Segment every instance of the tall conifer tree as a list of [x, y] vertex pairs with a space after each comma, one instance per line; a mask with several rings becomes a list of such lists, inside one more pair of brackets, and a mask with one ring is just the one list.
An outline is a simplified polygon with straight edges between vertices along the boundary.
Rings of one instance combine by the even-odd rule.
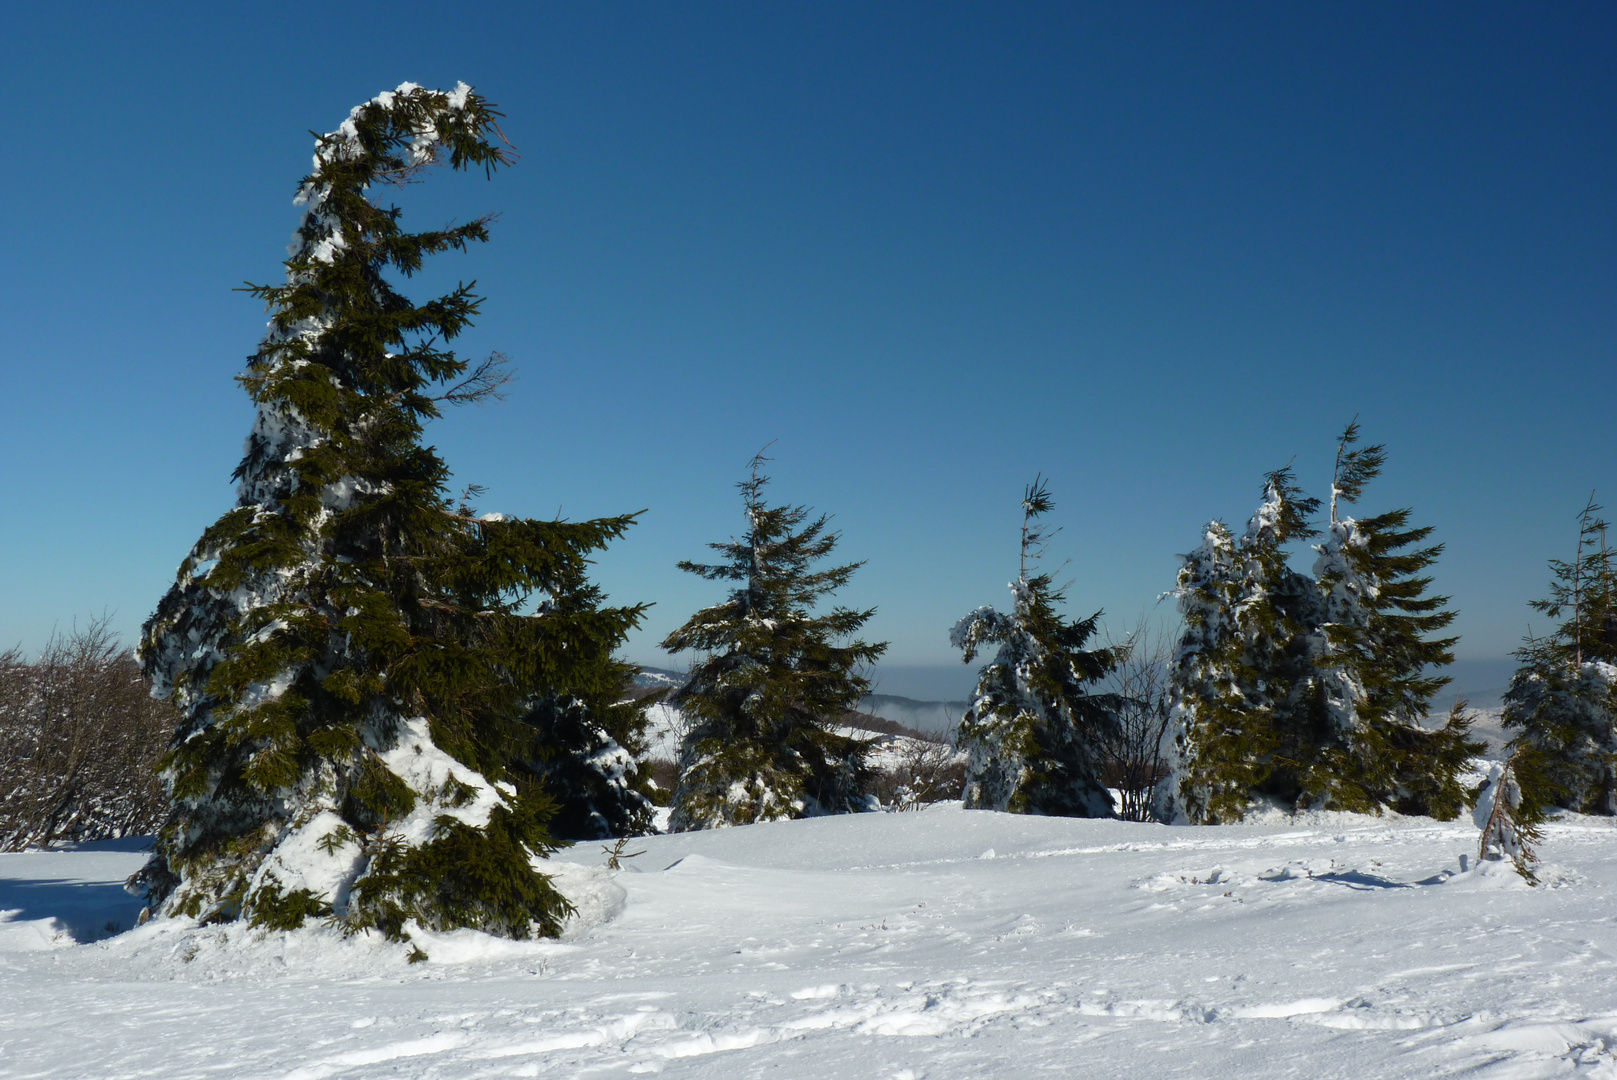
[[1454, 637], [1432, 637], [1451, 624], [1456, 614], [1445, 608], [1449, 597], [1426, 595], [1432, 579], [1424, 574], [1444, 550], [1441, 544], [1423, 546], [1433, 527], [1408, 528], [1411, 509], [1399, 509], [1360, 519], [1343, 516], [1343, 506], [1356, 503], [1386, 462], [1384, 446], [1358, 447], [1359, 427], [1355, 420], [1341, 435], [1333, 479], [1328, 534], [1314, 568], [1321, 595], [1319, 694], [1325, 722], [1306, 793], [1307, 803], [1364, 813], [1388, 809], [1452, 820], [1467, 804], [1459, 774], [1486, 745], [1469, 737], [1470, 720], [1458, 705], [1441, 728], [1430, 730], [1423, 723], [1435, 694], [1451, 680], [1434, 672], [1453, 662]]
[[1318, 596], [1312, 580], [1288, 567], [1286, 543], [1318, 535], [1308, 520], [1320, 503], [1299, 490], [1288, 466], [1265, 476], [1263, 501], [1238, 540], [1222, 522], [1210, 522], [1200, 548], [1184, 557], [1175, 592], [1185, 624], [1171, 689], [1178, 718], [1174, 766], [1160, 791], [1157, 813], [1164, 819], [1210, 823], [1240, 820], [1254, 800], [1266, 799], [1293, 807], [1304, 789], [1314, 718], [1310, 715], [1312, 650], [1309, 634], [1318, 617]]
[[1238, 543], [1220, 523], [1210, 524], [1202, 547], [1185, 558], [1176, 592], [1186, 625], [1173, 685], [1180, 726], [1173, 779], [1162, 793], [1160, 814], [1201, 822], [1238, 820], [1259, 801], [1286, 809], [1331, 808], [1374, 813], [1386, 808], [1453, 819], [1467, 802], [1458, 774], [1484, 745], [1469, 738], [1469, 720], [1458, 706], [1441, 728], [1429, 731], [1424, 722], [1432, 697], [1448, 680], [1430, 671], [1451, 662], [1454, 639], [1430, 637], [1454, 620], [1444, 596], [1427, 596], [1431, 579], [1421, 573], [1435, 562], [1442, 545], [1418, 547], [1433, 530], [1408, 527], [1409, 509], [1357, 520], [1341, 515], [1385, 464], [1383, 446], [1359, 447], [1356, 422], [1342, 434], [1334, 473], [1328, 536], [1319, 546], [1313, 577], [1289, 568], [1286, 544], [1319, 535], [1308, 519], [1321, 505], [1298, 490], [1288, 468], [1268, 475], [1263, 504]]
[[1532, 602], [1532, 608], [1559, 622], [1546, 637], [1530, 637], [1516, 655], [1521, 663], [1504, 698], [1504, 726], [1516, 731], [1511, 746], [1535, 752], [1546, 790], [1538, 795], [1548, 802], [1585, 813], [1617, 815], [1617, 556], [1607, 545], [1607, 526], [1592, 496], [1579, 517], [1579, 537], [1573, 561], [1550, 560], [1552, 578], [1549, 598]]
[[143, 632], [143, 667], [183, 714], [164, 765], [174, 804], [151, 861], [137, 877], [156, 913], [291, 929], [313, 915], [403, 938], [410, 919], [430, 928], [471, 927], [510, 937], [555, 933], [570, 906], [533, 864], [553, 847], [545, 825], [555, 809], [528, 766], [555, 753], [521, 717], [546, 698], [590, 699], [615, 678], [610, 652], [640, 618], [641, 608], [603, 608], [586, 575], [589, 554], [624, 532], [632, 516], [576, 523], [482, 516], [447, 495], [448, 469], [420, 435], [441, 404], [476, 400], [499, 388], [496, 364], [472, 370], [445, 346], [469, 325], [481, 302], [468, 285], [419, 305], [397, 293], [386, 272], [411, 276], [428, 256], [487, 240], [486, 219], [438, 231], [406, 233], [396, 210], [369, 201], [376, 185], [408, 183], [434, 163], [492, 171], [509, 157], [493, 140], [498, 114], [464, 83], [448, 94], [407, 83], [354, 109], [337, 131], [318, 138], [314, 167], [297, 192], [306, 208], [281, 285], [253, 288], [272, 310], [270, 329], [241, 379], [258, 412], [237, 478], [239, 504], [202, 535]]
[[817, 603], [843, 586], [863, 563], [811, 569], [833, 551], [838, 540], [825, 515], [812, 519], [804, 506], [767, 506], [761, 494], [769, 479], [760, 472], [766, 460], [761, 454], [752, 459], [749, 478], [739, 483], [748, 527], [739, 539], [708, 545], [724, 557], [719, 564], [678, 563], [679, 567], [707, 579], [737, 583], [724, 603], [697, 612], [661, 644], [668, 652], [696, 651], [706, 656], [671, 699], [694, 723], [681, 747], [681, 771], [673, 802], [671, 829], [683, 831], [875, 809], [864, 741], [838, 734], [834, 728], [869, 690], [869, 681], [857, 672], [883, 654], [887, 645], [851, 639], [874, 613], [838, 607], [815, 615]]
[[1119, 662], [1113, 649], [1085, 650], [1102, 613], [1069, 624], [1057, 611], [1066, 598], [1048, 573], [1030, 574], [1030, 562], [1037, 560], [1049, 536], [1037, 520], [1054, 508], [1046, 482], [1038, 479], [1024, 490], [1020, 572], [1011, 586], [1015, 601], [1008, 615], [985, 605], [966, 616], [951, 630], [951, 642], [969, 663], [986, 646], [998, 646], [994, 660], [982, 667], [972, 703], [961, 721], [957, 740], [968, 752], [964, 797], [965, 807], [1054, 816], [1103, 817], [1113, 813], [1112, 798], [1101, 778], [1105, 740], [1116, 733], [1119, 703], [1115, 695], [1090, 693], [1087, 687], [1103, 679]]

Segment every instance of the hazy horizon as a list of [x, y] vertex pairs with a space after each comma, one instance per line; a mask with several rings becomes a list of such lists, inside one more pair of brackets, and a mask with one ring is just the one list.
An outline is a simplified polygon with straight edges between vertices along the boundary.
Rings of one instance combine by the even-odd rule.
[[[976, 675], [985, 657], [971, 664], [939, 665], [877, 665], [872, 678], [872, 694], [897, 696], [920, 701], [958, 702], [968, 699], [975, 687]], [[1505, 688], [1518, 663], [1513, 658], [1458, 660], [1441, 672], [1452, 680], [1434, 699], [1434, 708], [1446, 710], [1457, 696], [1466, 697], [1473, 705], [1490, 706], [1496, 703], [1492, 696]], [[630, 659], [641, 666], [678, 672], [684, 670], [682, 666], [670, 667], [668, 663]]]

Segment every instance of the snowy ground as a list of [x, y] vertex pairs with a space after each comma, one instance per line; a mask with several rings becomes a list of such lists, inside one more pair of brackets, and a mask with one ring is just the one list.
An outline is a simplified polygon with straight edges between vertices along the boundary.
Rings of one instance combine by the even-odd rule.
[[961, 1078], [1045, 1076], [1332, 1077], [1617, 1077], [1617, 824], [1569, 817], [1546, 830], [1544, 888], [1530, 889], [1507, 871], [1454, 873], [1476, 841], [1470, 824], [1329, 815], [1238, 827], [1188, 828], [1007, 816], [944, 805], [920, 813], [860, 815], [646, 839], [622, 872], [605, 871], [596, 844], [566, 852], [556, 867], [584, 913], [565, 942], [501, 944], [469, 933], [419, 938], [432, 960], [407, 967], [400, 947], [313, 930], [287, 935], [158, 923], [84, 945], [135, 914], [116, 884], [142, 860], [129, 842], [0, 858], [0, 1077], [296, 1078], [561, 1076]]

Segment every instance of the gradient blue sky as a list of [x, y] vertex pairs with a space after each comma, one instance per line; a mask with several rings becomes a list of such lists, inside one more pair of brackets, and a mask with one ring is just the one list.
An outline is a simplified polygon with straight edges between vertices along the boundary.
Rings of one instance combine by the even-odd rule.
[[1015, 567], [1019, 491], [1037, 471], [1049, 476], [1063, 530], [1051, 548], [1079, 613], [1102, 608], [1115, 629], [1150, 611], [1208, 518], [1245, 521], [1265, 472], [1294, 458], [1305, 487], [1325, 491], [1336, 432], [1355, 413], [1392, 459], [1363, 509], [1409, 505], [1448, 547], [1437, 580], [1459, 608], [1462, 658], [1503, 657], [1522, 636], [1549, 557], [1571, 555], [1575, 514], [1592, 488], [1616, 506], [1613, 363], [1617, 334], [1617, 8], [1610, 4], [821, 4], [388, 4], [327, 5], [28, 4], [9, 9], [0, 54], [13, 134], [0, 173], [6, 220], [0, 349], [0, 642], [37, 647], [52, 628], [106, 609], [131, 639], [200, 530], [227, 508], [250, 409], [233, 379], [262, 332], [264, 311], [234, 286], [277, 280], [315, 130], [331, 130], [353, 105], [406, 79], [446, 87], [463, 78], [503, 108], [521, 163], [491, 180], [441, 173], [400, 200], [417, 228], [497, 211], [493, 243], [430, 268], [414, 295], [474, 277], [488, 300], [464, 351], [512, 355], [522, 379], [506, 403], [455, 414], [430, 432], [461, 480], [489, 486], [483, 509], [577, 518], [647, 508], [642, 524], [599, 561], [599, 578], [615, 600], [657, 602], [629, 655], [655, 663], [659, 638], [719, 590], [673, 568], [741, 527], [735, 484], [752, 452], [774, 439], [773, 496], [832, 512], [848, 558], [868, 561], [843, 600], [880, 609], [869, 628], [899, 665], [953, 664], [946, 629], [974, 605], [1004, 602]]

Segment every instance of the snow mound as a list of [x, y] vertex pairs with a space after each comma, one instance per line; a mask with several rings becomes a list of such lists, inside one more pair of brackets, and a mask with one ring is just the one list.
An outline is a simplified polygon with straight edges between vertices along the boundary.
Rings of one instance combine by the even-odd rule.
[[551, 878], [554, 885], [576, 908], [575, 914], [568, 919], [563, 934], [565, 941], [578, 938], [618, 916], [626, 905], [627, 893], [614, 879], [616, 874], [604, 868], [557, 860], [542, 864], [542, 868]]
[[1321, 1076], [1597, 1076], [1617, 1073], [1617, 920], [1608, 909], [1617, 881], [1617, 821], [1566, 815], [1548, 823], [1542, 848], [1551, 887], [1528, 888], [1505, 864], [1475, 864], [1476, 832], [1469, 822], [1306, 814], [1277, 823], [1199, 828], [1014, 816], [941, 805], [911, 814], [863, 814], [644, 838], [616, 872], [597, 843], [561, 850], [544, 866], [580, 910], [561, 941], [510, 942], [467, 931], [411, 934], [430, 961], [409, 965], [406, 946], [319, 927], [273, 934], [165, 920], [79, 946], [51, 911], [56, 905], [89, 934], [128, 908], [118, 882], [145, 857], [136, 850], [0, 855], [0, 962], [8, 1003], [0, 1019], [6, 1069], [40, 1079], [142, 1074], [194, 1080], [235, 1073], [307, 1080], [463, 1076], [669, 1075], [719, 1080], [760, 1075], [891, 1078], [1068, 1075], [1135, 1076], [1144, 1062], [1193, 1062], [1195, 1076], [1221, 1080], [1273, 1075], [1275, 1061], [1306, 1061]]

